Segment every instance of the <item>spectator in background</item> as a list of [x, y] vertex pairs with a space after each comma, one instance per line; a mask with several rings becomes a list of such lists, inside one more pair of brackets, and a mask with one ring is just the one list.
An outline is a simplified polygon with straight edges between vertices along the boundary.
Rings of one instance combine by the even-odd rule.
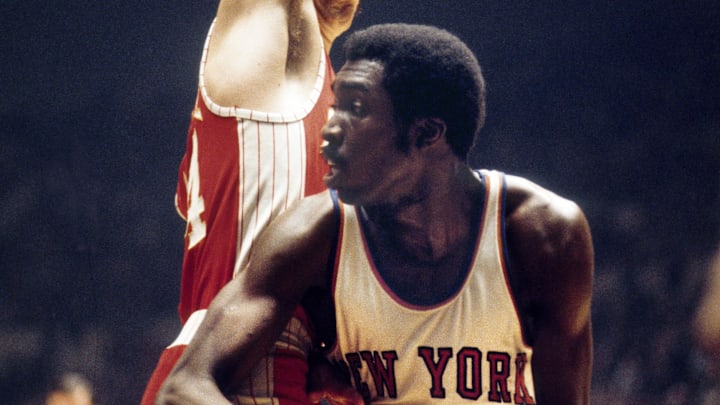
[[93, 405], [93, 390], [91, 382], [81, 375], [77, 373], [65, 373], [56, 380], [46, 396], [45, 405]]
[[713, 356], [717, 362], [720, 362], [720, 248], [719, 246], [710, 265], [704, 293], [694, 319], [694, 330], [696, 338], [701, 347]]

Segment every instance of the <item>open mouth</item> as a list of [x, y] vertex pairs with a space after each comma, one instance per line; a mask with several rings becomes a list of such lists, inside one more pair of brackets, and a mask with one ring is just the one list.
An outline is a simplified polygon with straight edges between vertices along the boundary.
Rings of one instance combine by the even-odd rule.
[[323, 176], [323, 180], [328, 188], [335, 188], [338, 174], [339, 172], [338, 166], [334, 162], [332, 159], [326, 156], [325, 159], [328, 164], [329, 168], [325, 175]]
[[324, 140], [321, 145], [321, 152], [323, 157], [330, 167], [334, 167], [337, 160], [337, 152], [335, 148], [331, 147], [329, 142], [326, 140]]
[[327, 186], [332, 188], [337, 178], [339, 172], [339, 168], [341, 159], [337, 156], [337, 148], [330, 143], [326, 140], [323, 140], [321, 147], [322, 154], [329, 167], [328, 172], [324, 175], [323, 180]]

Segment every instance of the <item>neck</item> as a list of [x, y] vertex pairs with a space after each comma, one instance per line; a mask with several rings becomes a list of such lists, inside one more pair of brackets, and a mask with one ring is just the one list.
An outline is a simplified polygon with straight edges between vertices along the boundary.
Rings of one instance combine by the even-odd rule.
[[409, 198], [396, 204], [361, 207], [360, 211], [367, 224], [368, 231], [377, 243], [385, 245], [402, 254], [409, 256], [419, 262], [428, 263], [441, 261], [455, 250], [459, 244], [465, 243], [474, 232], [484, 199], [484, 187], [469, 170], [456, 172], [456, 181], [446, 183], [444, 187], [438, 184], [427, 187], [428, 192], [414, 198]]

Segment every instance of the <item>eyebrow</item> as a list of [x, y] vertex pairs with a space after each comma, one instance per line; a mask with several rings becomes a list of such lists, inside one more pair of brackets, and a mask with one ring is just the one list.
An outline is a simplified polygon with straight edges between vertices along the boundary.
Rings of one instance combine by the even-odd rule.
[[363, 81], [339, 81], [335, 80], [332, 85], [332, 90], [335, 91], [338, 89], [349, 90], [357, 90], [365, 92], [369, 92], [369, 86]]

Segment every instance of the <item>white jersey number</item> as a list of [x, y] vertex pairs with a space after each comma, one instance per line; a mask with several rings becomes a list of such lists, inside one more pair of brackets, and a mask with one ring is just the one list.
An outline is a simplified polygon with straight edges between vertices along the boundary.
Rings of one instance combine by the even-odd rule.
[[204, 211], [204, 201], [200, 193], [200, 179], [198, 159], [198, 144], [197, 133], [194, 131], [192, 138], [193, 146], [189, 171], [189, 177], [187, 180], [188, 204], [186, 236], [188, 240], [188, 249], [191, 249], [206, 237], [206, 225], [202, 220], [201, 215]]

